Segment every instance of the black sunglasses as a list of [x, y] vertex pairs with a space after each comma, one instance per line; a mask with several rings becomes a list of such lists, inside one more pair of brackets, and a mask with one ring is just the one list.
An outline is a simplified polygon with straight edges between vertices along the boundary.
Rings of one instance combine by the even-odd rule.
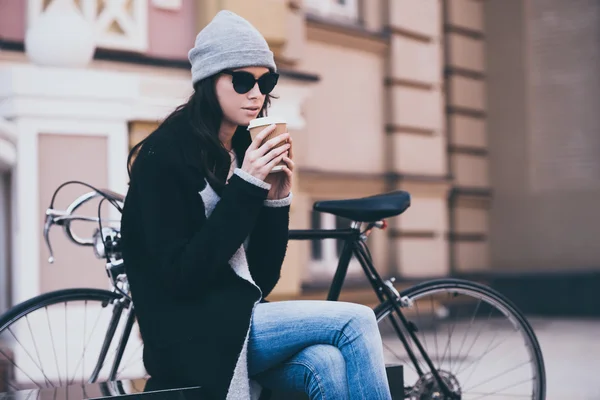
[[256, 79], [253, 74], [246, 71], [234, 71], [226, 70], [221, 72], [232, 76], [232, 82], [235, 91], [240, 94], [244, 94], [250, 91], [258, 81], [260, 92], [265, 95], [270, 93], [275, 87], [278, 81], [279, 74], [273, 72], [269, 72]]

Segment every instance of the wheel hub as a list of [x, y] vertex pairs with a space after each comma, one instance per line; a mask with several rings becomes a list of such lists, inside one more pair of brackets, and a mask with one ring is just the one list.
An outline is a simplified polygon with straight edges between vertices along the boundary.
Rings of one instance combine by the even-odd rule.
[[453, 393], [453, 397], [446, 396], [439, 386], [437, 381], [433, 374], [429, 373], [421, 377], [412, 388], [409, 398], [411, 400], [453, 400], [461, 398], [461, 391], [459, 383], [455, 376], [447, 371], [439, 370], [438, 373], [440, 377], [447, 387]]

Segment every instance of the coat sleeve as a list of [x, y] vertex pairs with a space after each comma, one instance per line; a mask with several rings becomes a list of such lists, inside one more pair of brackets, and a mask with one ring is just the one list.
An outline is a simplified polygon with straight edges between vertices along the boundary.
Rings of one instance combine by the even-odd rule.
[[287, 251], [289, 228], [289, 216], [290, 208], [289, 201], [277, 202], [266, 201], [267, 206], [263, 207], [260, 212], [255, 226], [251, 234], [248, 245], [247, 256], [250, 271], [253, 278], [263, 293], [263, 297], [267, 297], [276, 285], [281, 275], [281, 268]]
[[[202, 207], [201, 195], [186, 187], [178, 177], [176, 167], [157, 157], [148, 157], [139, 168], [136, 175], [132, 175], [132, 183], [136, 189], [138, 210], [144, 237], [144, 246], [148, 252], [148, 259], [159, 269], [154, 273], [159, 273], [169, 287], [183, 295], [188, 291], [211, 285], [222, 269], [251, 232], [262, 209], [268, 190], [247, 182], [235, 174], [222, 191], [220, 200], [209, 217], [199, 224], [190, 220], [190, 207]], [[204, 216], [204, 208], [200, 211]]]

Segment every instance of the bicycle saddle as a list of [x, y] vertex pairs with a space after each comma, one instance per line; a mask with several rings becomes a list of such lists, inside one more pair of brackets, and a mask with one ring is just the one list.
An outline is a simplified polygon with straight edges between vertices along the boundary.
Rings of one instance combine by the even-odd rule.
[[395, 191], [390, 193], [380, 194], [362, 198], [341, 200], [321, 201], [314, 204], [313, 209], [317, 211], [329, 213], [355, 221], [360, 222], [372, 222], [398, 215], [405, 211], [410, 205], [410, 193], [403, 191]]

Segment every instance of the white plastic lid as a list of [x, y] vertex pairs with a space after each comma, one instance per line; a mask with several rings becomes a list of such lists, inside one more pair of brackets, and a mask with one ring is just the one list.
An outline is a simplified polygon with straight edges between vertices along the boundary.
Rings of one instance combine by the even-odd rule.
[[250, 121], [248, 128], [249, 129], [260, 126], [267, 126], [273, 124], [277, 124], [286, 123], [285, 119], [281, 117], [272, 116], [269, 116], [265, 117], [257, 118], [255, 119]]

